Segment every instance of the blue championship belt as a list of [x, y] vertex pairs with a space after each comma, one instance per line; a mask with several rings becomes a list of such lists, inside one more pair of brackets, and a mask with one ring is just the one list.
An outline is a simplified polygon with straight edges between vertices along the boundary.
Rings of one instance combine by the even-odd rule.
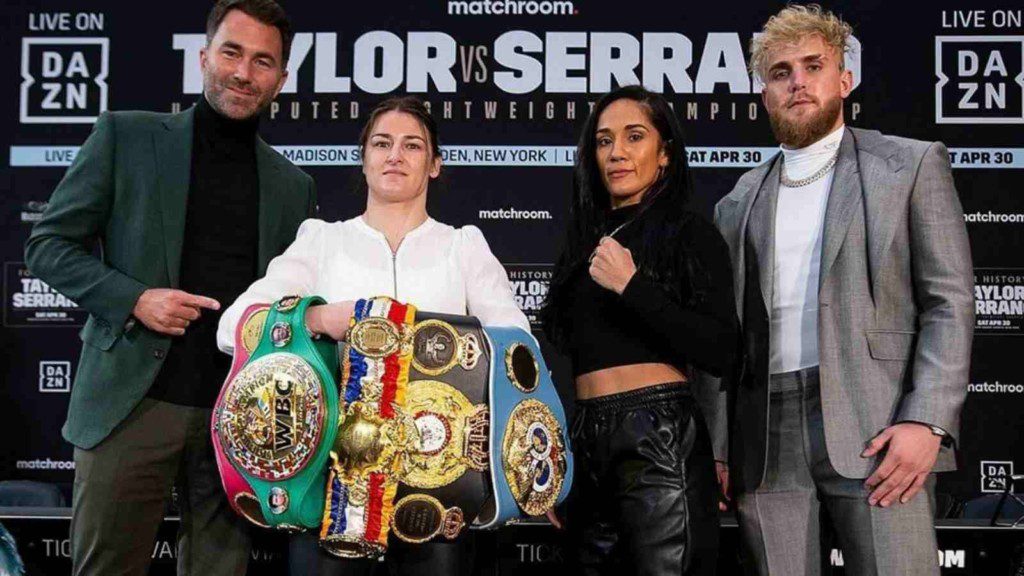
[[257, 345], [243, 367], [227, 382], [215, 409], [213, 420], [214, 442], [219, 442], [226, 461], [250, 488], [244, 494], [243, 516], [260, 526], [291, 530], [319, 527], [324, 506], [330, 449], [337, 431], [339, 401], [336, 380], [338, 362], [333, 341], [313, 339], [305, 328], [304, 317], [308, 306], [325, 303], [322, 298], [290, 296], [282, 299], [269, 308]]
[[543, 515], [568, 497], [573, 477], [573, 460], [564, 410], [536, 342], [532, 335], [519, 328], [511, 327], [484, 327], [492, 361], [489, 382], [489, 391], [491, 415], [489, 460], [493, 503], [489, 502], [478, 520], [478, 525], [483, 528], [500, 527], [521, 517]]

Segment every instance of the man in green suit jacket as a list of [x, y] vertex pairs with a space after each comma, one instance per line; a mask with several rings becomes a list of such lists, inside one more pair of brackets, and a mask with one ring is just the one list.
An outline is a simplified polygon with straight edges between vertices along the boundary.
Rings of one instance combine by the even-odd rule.
[[[292, 34], [286, 14], [273, 0], [219, 0], [207, 21], [207, 45], [201, 56], [205, 92], [195, 107], [177, 114], [122, 112], [102, 114], [25, 245], [30, 270], [90, 313], [80, 336], [84, 343], [63, 435], [76, 448], [72, 522], [73, 575], [145, 574], [172, 484], [176, 484], [183, 518], [179, 532], [178, 573], [202, 575], [245, 574], [250, 542], [245, 524], [230, 511], [220, 486], [209, 433], [211, 409], [231, 361], [216, 349], [215, 336], [220, 307], [233, 301], [291, 242], [301, 221], [316, 212], [315, 187], [311, 178], [274, 151], [256, 135], [259, 115], [283, 87]], [[100, 257], [92, 250], [99, 241]]]

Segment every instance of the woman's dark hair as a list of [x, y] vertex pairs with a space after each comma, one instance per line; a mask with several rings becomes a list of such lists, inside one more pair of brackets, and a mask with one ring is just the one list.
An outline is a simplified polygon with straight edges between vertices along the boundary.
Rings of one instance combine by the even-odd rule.
[[[372, 109], [359, 135], [360, 152], [365, 155], [367, 144], [376, 123], [383, 114], [394, 111], [408, 114], [414, 117], [426, 132], [431, 158], [437, 158], [441, 156], [439, 135], [437, 125], [423, 101], [413, 95], [387, 98]], [[353, 174], [352, 186], [360, 196], [365, 195], [368, 191], [367, 181], [361, 172], [357, 171]], [[446, 190], [445, 179], [445, 170], [436, 178], [431, 178], [428, 183], [428, 193], [438, 190], [442, 191]]]
[[[690, 304], [701, 295], [694, 288], [694, 280], [700, 273], [685, 246], [676, 239], [693, 214], [688, 209], [692, 187], [687, 160], [682, 129], [672, 109], [663, 97], [640, 86], [633, 85], [619, 88], [606, 94], [598, 100], [585, 123], [578, 143], [569, 216], [562, 252], [557, 262], [545, 305], [541, 312], [545, 333], [554, 345], [565, 350], [570, 286], [573, 276], [588, 265], [588, 259], [601, 237], [609, 232], [607, 221], [611, 205], [610, 195], [604, 185], [597, 162], [596, 133], [601, 114], [612, 103], [626, 98], [639, 104], [658, 133], [670, 162], [643, 196], [634, 222], [629, 225], [641, 240], [641, 249], [632, 253], [638, 269], [662, 285], [670, 288], [671, 295], [683, 304]], [[680, 269], [680, 262], [684, 263], [685, 270]]]
[[413, 96], [390, 97], [378, 104], [371, 112], [359, 135], [360, 148], [364, 152], [373, 128], [380, 116], [388, 112], [399, 112], [409, 114], [417, 120], [427, 134], [432, 158], [440, 157], [440, 145], [436, 123], [422, 100]]

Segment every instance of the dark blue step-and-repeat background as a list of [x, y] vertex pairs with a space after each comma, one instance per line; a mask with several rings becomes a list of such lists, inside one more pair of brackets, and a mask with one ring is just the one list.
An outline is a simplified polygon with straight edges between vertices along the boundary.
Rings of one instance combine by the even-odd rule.
[[[375, 103], [392, 94], [412, 92], [428, 100], [441, 128], [446, 176], [428, 200], [432, 216], [449, 224], [479, 226], [507, 269], [518, 301], [533, 320], [545, 294], [565, 221], [576, 138], [593, 100], [616, 85], [640, 82], [667, 95], [685, 127], [698, 204], [707, 214], [743, 172], [767, 159], [776, 149], [759, 96], [760, 86], [746, 69], [749, 41], [781, 3], [558, 0], [431, 0], [406, 3], [285, 2], [296, 31], [286, 86], [261, 123], [263, 137], [318, 181], [321, 217], [331, 221], [360, 214], [365, 200], [354, 190], [360, 176], [356, 135]], [[24, 0], [8, 4], [0, 28], [0, 76], [10, 80], [0, 91], [0, 190], [2, 194], [3, 329], [0, 333], [0, 424], [3, 434], [0, 478], [54, 483], [68, 494], [73, 476], [72, 448], [59, 437], [80, 347], [77, 333], [87, 313], [34, 277], [23, 263], [22, 244], [101, 110], [178, 110], [194, 104], [202, 88], [198, 57], [210, 2], [141, 3]], [[1024, 472], [1024, 448], [1017, 442], [1024, 406], [1024, 253], [1021, 249], [1024, 214], [1024, 11], [1013, 2], [938, 2], [930, 4], [872, 1], [826, 3], [856, 28], [847, 60], [856, 85], [845, 106], [848, 124], [947, 144], [971, 239], [975, 269], [977, 327], [958, 472], [945, 475], [937, 485], [941, 503], [955, 516], [959, 504], [1001, 491], [1011, 474]], [[514, 574], [518, 566], [559, 566], [558, 537], [546, 528], [523, 527], [484, 537], [480, 562]], [[991, 573], [984, 559], [1011, 553], [1014, 532], [993, 532], [952, 540], [953, 529], [940, 531], [940, 562], [948, 573]], [[11, 517], [3, 522], [18, 528], [26, 555], [40, 562], [66, 562], [66, 520], [29, 521]], [[731, 535], [724, 553], [735, 554]]]

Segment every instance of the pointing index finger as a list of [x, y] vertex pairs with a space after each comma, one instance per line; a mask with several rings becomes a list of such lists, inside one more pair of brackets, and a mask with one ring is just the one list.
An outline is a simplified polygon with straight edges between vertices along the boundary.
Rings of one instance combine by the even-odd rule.
[[189, 294], [184, 303], [189, 306], [200, 308], [204, 308], [212, 310], [220, 310], [220, 303], [215, 299], [199, 295], [193, 295]]

